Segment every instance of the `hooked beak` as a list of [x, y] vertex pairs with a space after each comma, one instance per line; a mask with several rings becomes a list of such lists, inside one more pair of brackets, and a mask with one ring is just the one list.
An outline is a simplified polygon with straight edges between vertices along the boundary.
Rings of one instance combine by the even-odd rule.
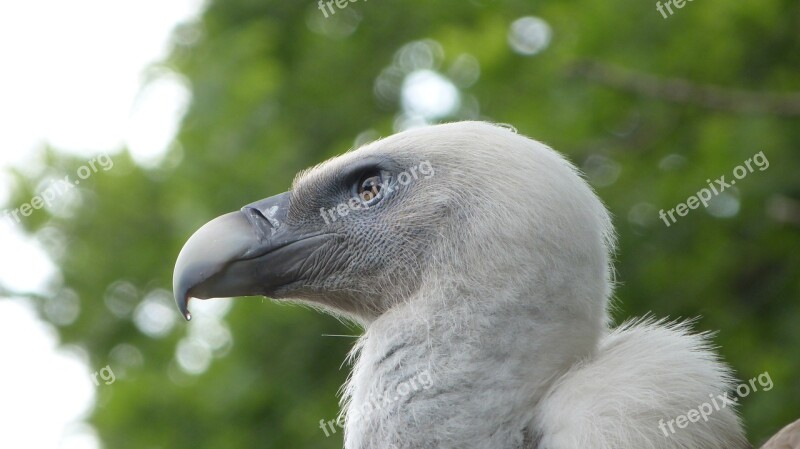
[[330, 236], [319, 229], [310, 229], [308, 225], [290, 225], [286, 221], [290, 197], [290, 191], [244, 206], [240, 211], [225, 214], [207, 223], [192, 235], [182, 249], [177, 259], [173, 279], [174, 294], [178, 308], [188, 321], [192, 318], [187, 306], [190, 298], [206, 299], [216, 297], [271, 295], [279, 289], [304, 280], [304, 261]]

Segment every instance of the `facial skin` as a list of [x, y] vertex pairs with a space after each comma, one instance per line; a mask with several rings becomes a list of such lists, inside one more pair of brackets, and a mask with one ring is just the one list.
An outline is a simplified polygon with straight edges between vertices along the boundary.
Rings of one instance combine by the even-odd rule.
[[392, 304], [413, 291], [418, 281], [421, 262], [426, 256], [436, 223], [431, 217], [447, 215], [445, 210], [434, 205], [433, 209], [412, 208], [412, 199], [435, 181], [435, 168], [430, 161], [407, 160], [376, 152], [366, 157], [345, 157], [299, 175], [290, 191], [247, 205], [239, 211], [224, 215], [208, 223], [190, 238], [179, 256], [175, 271], [174, 282], [177, 304], [188, 320], [187, 302], [190, 297], [204, 299], [213, 297], [262, 295], [274, 298], [302, 301], [358, 321], [368, 321], [378, 316]]

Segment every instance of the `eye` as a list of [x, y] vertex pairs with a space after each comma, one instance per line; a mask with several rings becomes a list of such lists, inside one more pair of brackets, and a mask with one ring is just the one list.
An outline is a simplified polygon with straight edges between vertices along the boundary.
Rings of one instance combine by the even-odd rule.
[[383, 178], [379, 173], [371, 172], [361, 177], [358, 182], [356, 191], [358, 196], [365, 204], [370, 205], [377, 203], [381, 198], [380, 194], [382, 189]]

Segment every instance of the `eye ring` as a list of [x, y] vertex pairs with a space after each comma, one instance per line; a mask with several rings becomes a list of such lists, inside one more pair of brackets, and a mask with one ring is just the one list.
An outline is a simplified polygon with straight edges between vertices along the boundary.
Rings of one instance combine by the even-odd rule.
[[380, 172], [368, 172], [363, 175], [354, 186], [356, 194], [361, 201], [366, 206], [371, 206], [378, 203], [383, 197], [384, 178]]

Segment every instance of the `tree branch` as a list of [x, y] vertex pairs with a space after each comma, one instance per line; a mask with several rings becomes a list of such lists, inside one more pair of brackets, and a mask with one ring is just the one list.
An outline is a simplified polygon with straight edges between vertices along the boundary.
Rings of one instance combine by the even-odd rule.
[[800, 92], [759, 92], [697, 84], [684, 79], [674, 78], [665, 78], [645, 73], [640, 73], [599, 61], [589, 60], [580, 60], [569, 69], [569, 75], [604, 86], [646, 97], [654, 98], [674, 103], [695, 105], [709, 109], [740, 114], [764, 114], [782, 116], [800, 116]]

